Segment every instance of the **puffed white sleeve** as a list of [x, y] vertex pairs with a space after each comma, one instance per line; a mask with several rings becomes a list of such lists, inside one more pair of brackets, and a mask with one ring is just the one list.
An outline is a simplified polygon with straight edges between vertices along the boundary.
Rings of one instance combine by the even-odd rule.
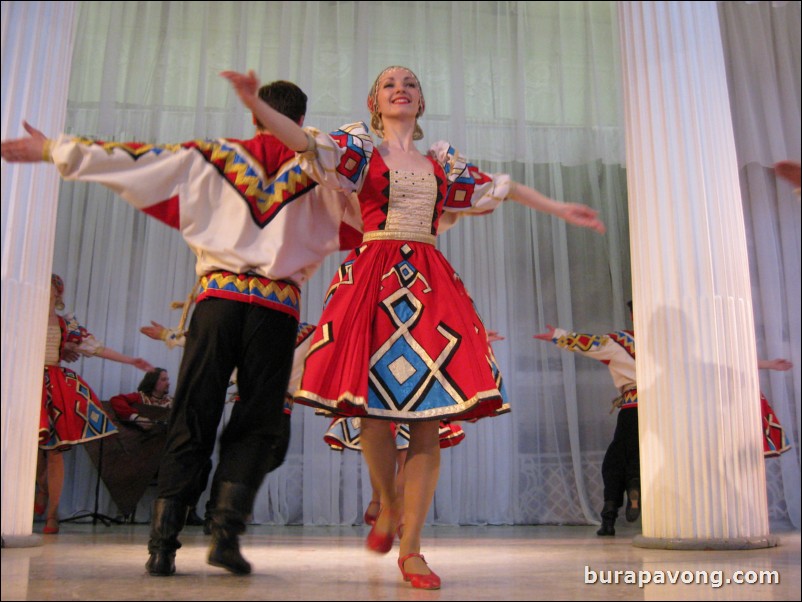
[[447, 181], [447, 194], [443, 209], [448, 212], [479, 215], [491, 212], [508, 197], [513, 183], [508, 174], [486, 174], [470, 163], [455, 149], [447, 141], [440, 141], [431, 146], [429, 153], [444, 169]]
[[321, 185], [346, 193], [357, 192], [361, 189], [374, 148], [373, 142], [366, 125], [361, 121], [343, 126], [335, 132], [325, 133], [310, 127], [303, 128], [312, 141], [308, 150], [299, 154], [301, 169]]

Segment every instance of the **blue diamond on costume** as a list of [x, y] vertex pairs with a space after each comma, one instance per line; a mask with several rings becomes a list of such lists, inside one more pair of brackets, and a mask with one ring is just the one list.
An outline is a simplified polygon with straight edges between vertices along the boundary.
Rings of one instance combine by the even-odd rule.
[[397, 266], [399, 275], [401, 279], [405, 285], [411, 281], [415, 276], [417, 274], [417, 270], [407, 261], [402, 261]]
[[403, 338], [396, 341], [390, 348], [371, 368], [371, 374], [388, 394], [391, 397], [383, 402], [378, 399], [371, 388], [370, 396], [383, 406], [390, 404], [397, 408], [417, 390], [429, 371], [426, 361], [418, 355], [412, 347]]
[[88, 424], [96, 433], [100, 433], [104, 432], [104, 428], [106, 419], [106, 416], [95, 407], [90, 407], [88, 413], [87, 420]]
[[444, 388], [439, 381], [433, 379], [431, 388], [426, 395], [423, 403], [417, 405], [415, 409], [419, 411], [452, 405], [456, 402], [454, 399]]
[[394, 302], [392, 305], [395, 315], [400, 321], [401, 323], [405, 324], [417, 313], [417, 309], [410, 301], [407, 297], [402, 297]]

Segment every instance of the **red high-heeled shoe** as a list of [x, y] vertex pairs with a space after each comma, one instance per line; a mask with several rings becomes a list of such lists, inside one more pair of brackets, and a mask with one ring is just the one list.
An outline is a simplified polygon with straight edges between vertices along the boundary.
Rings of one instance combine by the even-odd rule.
[[[59, 531], [59, 522], [58, 518], [51, 518], [46, 518], [46, 523], [43, 529], [43, 534], [57, 534]], [[56, 526], [51, 526], [54, 524]]]
[[[378, 517], [367, 537], [366, 542], [366, 547], [371, 551], [381, 554], [387, 554], [392, 548], [396, 533], [397, 527], [393, 527], [388, 533], [381, 534], [377, 532], [376, 527], [378, 523]], [[382, 509], [379, 514], [384, 511]]]
[[398, 565], [402, 573], [404, 581], [410, 582], [413, 588], [431, 590], [440, 589], [441, 583], [440, 577], [432, 571], [428, 574], [407, 573], [404, 568], [405, 561], [413, 557], [418, 557], [428, 566], [423, 555], [416, 553], [410, 553], [398, 559]]
[[[381, 506], [379, 501], [371, 500], [368, 505], [364, 514], [364, 523], [367, 525], [373, 526], [375, 523], [381, 510]], [[371, 512], [371, 509], [375, 507], [377, 510], [375, 514]]]

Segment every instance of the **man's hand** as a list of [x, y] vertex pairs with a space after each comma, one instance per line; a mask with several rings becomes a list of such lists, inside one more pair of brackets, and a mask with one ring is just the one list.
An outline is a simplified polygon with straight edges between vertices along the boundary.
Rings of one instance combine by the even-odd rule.
[[554, 326], [547, 324], [547, 330], [546, 332], [533, 335], [533, 339], [534, 338], [546, 341], [552, 341], [554, 336], [555, 328]]
[[0, 144], [0, 156], [8, 162], [39, 162], [45, 160], [44, 151], [47, 138], [43, 133], [32, 126], [23, 120], [23, 125], [29, 136], [17, 139], [3, 140]]

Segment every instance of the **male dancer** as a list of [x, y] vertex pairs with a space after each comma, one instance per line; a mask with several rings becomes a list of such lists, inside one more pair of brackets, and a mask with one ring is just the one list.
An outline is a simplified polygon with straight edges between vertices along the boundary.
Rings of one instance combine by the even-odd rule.
[[[65, 179], [98, 182], [111, 188], [135, 207], [179, 230], [195, 255], [199, 289], [179, 373], [166, 450], [159, 472], [158, 496], [154, 503], [146, 569], [153, 576], [169, 576], [175, 573], [175, 555], [189, 505], [196, 499], [199, 478], [211, 455], [231, 373], [237, 367], [240, 398], [221, 437], [219, 478], [213, 481], [215, 505], [208, 562], [237, 574], [248, 574], [252, 568], [239, 551], [239, 538], [265, 475], [282, 464], [289, 442], [289, 416], [283, 412], [299, 317], [300, 285], [314, 272], [326, 254], [338, 250], [340, 229], [349, 199], [319, 187], [299, 169], [295, 154], [255, 122], [258, 133], [249, 140], [220, 139], [159, 146], [137, 143], [105, 143], [63, 135], [54, 141], [24, 122], [28, 137], [1, 142], [0, 156], [11, 162], [53, 161]], [[275, 82], [260, 89], [261, 99], [302, 125], [306, 109], [306, 95], [291, 82]]]

